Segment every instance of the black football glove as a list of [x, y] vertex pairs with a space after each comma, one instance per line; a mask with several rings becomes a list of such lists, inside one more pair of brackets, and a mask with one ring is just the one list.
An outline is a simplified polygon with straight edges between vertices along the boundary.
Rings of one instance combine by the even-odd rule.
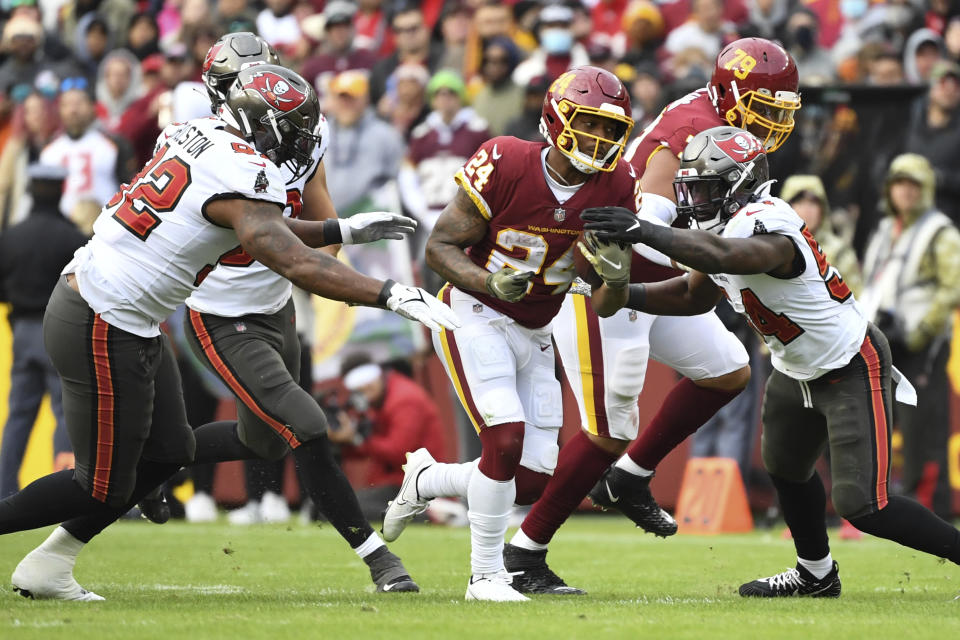
[[635, 212], [625, 207], [613, 206], [604, 206], [600, 207], [591, 207], [583, 210], [580, 215], [581, 219], [585, 222], [584, 229], [596, 233], [598, 239], [607, 242], [617, 241], [621, 243], [632, 244], [643, 241], [645, 226], [650, 223], [640, 220]]

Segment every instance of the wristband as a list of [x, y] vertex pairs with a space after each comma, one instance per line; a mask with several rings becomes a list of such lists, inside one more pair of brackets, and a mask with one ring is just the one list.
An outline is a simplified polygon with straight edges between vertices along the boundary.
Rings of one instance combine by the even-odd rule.
[[343, 240], [340, 223], [339, 219], [334, 218], [325, 220], [324, 219], [322, 228], [324, 239], [324, 245], [330, 245], [341, 244]]
[[627, 301], [625, 305], [627, 308], [638, 311], [644, 311], [644, 306], [646, 298], [646, 288], [644, 284], [633, 284], [629, 286], [629, 292]]
[[387, 307], [387, 302], [391, 295], [390, 291], [397, 283], [391, 279], [386, 279], [377, 299], [377, 305], [383, 307]]

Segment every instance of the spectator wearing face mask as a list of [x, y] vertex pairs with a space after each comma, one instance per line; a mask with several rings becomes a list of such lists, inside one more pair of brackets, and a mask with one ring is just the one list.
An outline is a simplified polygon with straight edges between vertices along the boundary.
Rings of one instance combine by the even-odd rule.
[[356, 354], [345, 359], [341, 368], [343, 384], [351, 396], [346, 411], [341, 411], [336, 422], [331, 424], [328, 433], [330, 440], [340, 444], [344, 460], [362, 460], [366, 462], [366, 474], [355, 487], [361, 508], [368, 519], [379, 519], [387, 503], [397, 492], [403, 479], [402, 465], [406, 462], [406, 453], [425, 447], [437, 461], [448, 461], [445, 430], [435, 403], [421, 386], [401, 373], [384, 369], [365, 354]]
[[541, 8], [538, 19], [537, 36], [539, 45], [524, 62], [517, 67], [513, 75], [513, 81], [520, 86], [526, 86], [534, 77], [545, 75], [551, 82], [570, 68], [590, 64], [589, 54], [584, 46], [575, 42], [572, 28], [573, 18], [573, 11], [565, 5], [553, 4]]
[[787, 20], [784, 44], [795, 60], [804, 83], [810, 85], [818, 85], [827, 84], [833, 81], [836, 75], [833, 61], [828, 51], [819, 44], [819, 19], [815, 13], [807, 9], [797, 9]]

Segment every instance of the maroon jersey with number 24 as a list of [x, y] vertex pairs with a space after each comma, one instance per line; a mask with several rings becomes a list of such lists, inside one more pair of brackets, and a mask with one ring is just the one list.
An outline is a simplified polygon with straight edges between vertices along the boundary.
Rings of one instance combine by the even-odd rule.
[[595, 206], [623, 206], [635, 211], [639, 209], [640, 195], [639, 174], [626, 162], [620, 162], [612, 172], [596, 172], [563, 204], [559, 203], [548, 185], [543, 166], [546, 144], [524, 141], [511, 137], [497, 137], [485, 142], [456, 174], [455, 179], [471, 198], [489, 224], [486, 236], [466, 251], [474, 263], [493, 273], [506, 266], [522, 271], [535, 272], [527, 295], [519, 302], [507, 302], [484, 293], [470, 292], [478, 300], [529, 328], [537, 328], [547, 325], [558, 312], [566, 292], [575, 276], [573, 261], [575, 242], [583, 227], [580, 214], [583, 209]]

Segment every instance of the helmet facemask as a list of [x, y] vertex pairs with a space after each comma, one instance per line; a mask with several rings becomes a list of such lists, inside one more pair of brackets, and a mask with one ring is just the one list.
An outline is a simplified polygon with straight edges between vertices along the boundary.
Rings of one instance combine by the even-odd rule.
[[[253, 128], [248, 137], [257, 149], [266, 155], [274, 164], [285, 167], [292, 175], [291, 181], [295, 181], [303, 177], [312, 165], [312, 153], [322, 138], [319, 134], [320, 124], [316, 123], [312, 130], [295, 124], [290, 117], [284, 115], [278, 118], [273, 110], [269, 110], [259, 121], [260, 126]], [[246, 115], [241, 111], [242, 116], [246, 121]]]
[[[543, 133], [548, 141], [569, 159], [574, 168], [585, 174], [592, 174], [598, 171], [608, 172], [613, 171], [617, 164], [634, 125], [633, 119], [623, 113], [621, 107], [605, 104], [598, 108], [575, 104], [568, 100], [562, 100], [558, 103], [552, 102], [554, 114], [563, 124], [563, 128], [555, 143], [547, 133]], [[573, 127], [574, 120], [581, 115], [612, 120], [617, 124], [616, 139], [609, 139]], [[595, 142], [592, 153], [583, 152], [579, 147], [584, 138], [591, 139]], [[599, 156], [602, 144], [610, 145], [607, 152]], [[547, 130], [545, 123], [541, 123], [541, 133]]]
[[725, 117], [730, 125], [749, 130], [763, 143], [765, 151], [769, 153], [781, 147], [795, 127], [794, 112], [801, 108], [800, 94], [790, 91], [777, 91], [775, 95], [771, 95], [768, 89], [753, 90], [740, 94], [735, 82], [730, 87], [737, 99], [734, 108], [727, 111]]
[[755, 198], [755, 193], [769, 184], [766, 158], [761, 156], [762, 160], [755, 159], [724, 172], [701, 176], [695, 168], [683, 168], [679, 169], [673, 183], [677, 204], [677, 213], [681, 216], [688, 216], [698, 229], [721, 234], [728, 220], [744, 206]]

